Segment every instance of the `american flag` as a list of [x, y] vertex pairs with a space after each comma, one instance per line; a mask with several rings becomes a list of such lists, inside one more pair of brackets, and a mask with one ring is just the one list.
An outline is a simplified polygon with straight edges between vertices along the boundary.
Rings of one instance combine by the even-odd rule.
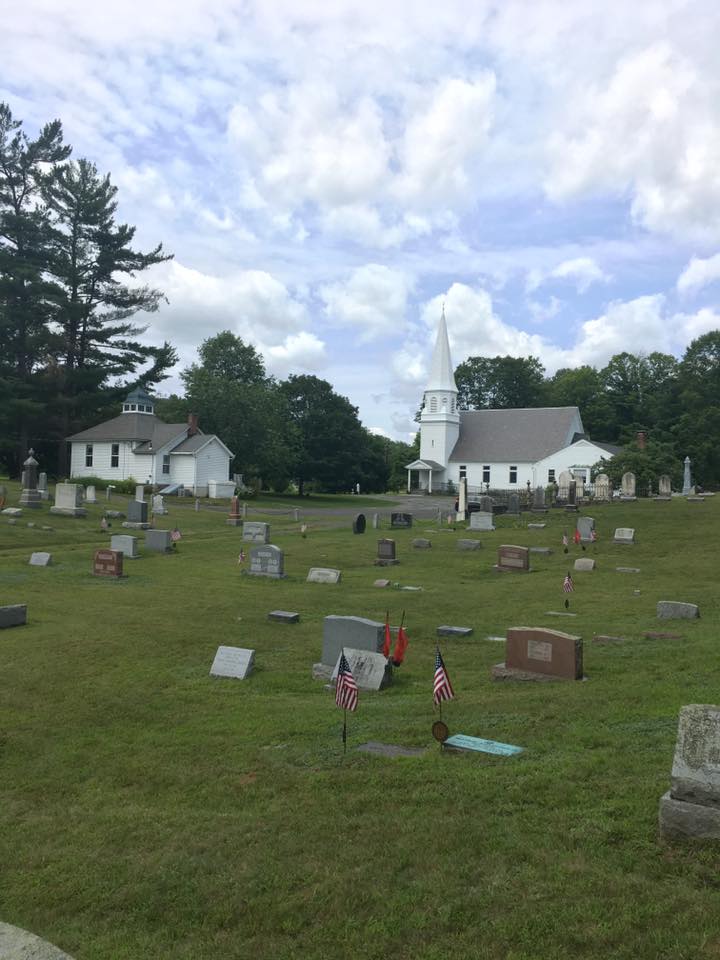
[[342, 650], [338, 670], [336, 692], [336, 702], [337, 706], [345, 710], [355, 711], [358, 701], [358, 688], [347, 660]]
[[574, 584], [572, 579], [570, 573], [568, 572], [564, 580], [563, 585], [563, 591], [567, 593], [573, 592], [574, 588]]
[[433, 700], [436, 705], [445, 700], [450, 700], [454, 698], [454, 692], [442, 658], [438, 647], [436, 649], [436, 654], [434, 680], [433, 687]]
[[593, 528], [590, 535], [592, 543], [597, 541], [597, 534], [594, 528]]
[[171, 531], [171, 540], [176, 543], [182, 539], [182, 535], [179, 529], [176, 528]]
[[568, 538], [566, 533], [564, 533], [562, 539], [562, 545], [565, 547], [569, 546], [568, 545]]
[[244, 550], [241, 550], [239, 555], [238, 558], [238, 564], [240, 564], [244, 563], [246, 558]]

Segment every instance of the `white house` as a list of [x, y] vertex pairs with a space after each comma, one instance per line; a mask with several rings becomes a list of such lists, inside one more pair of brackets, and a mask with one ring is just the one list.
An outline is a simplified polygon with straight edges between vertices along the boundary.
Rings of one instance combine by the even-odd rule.
[[230, 462], [234, 455], [216, 435], [206, 435], [198, 428], [196, 415], [190, 414], [187, 423], [167, 424], [155, 416], [153, 398], [137, 387], [125, 399], [121, 415], [67, 438], [71, 445], [71, 478], [94, 476], [111, 481], [132, 478], [139, 482], [164, 486], [182, 485], [198, 496], [207, 496], [211, 481], [228, 482]]
[[563, 407], [461, 411], [457, 409], [457, 387], [454, 379], [444, 311], [440, 320], [420, 421], [420, 457], [408, 465], [408, 491], [443, 491], [451, 483], [456, 490], [461, 479], [466, 477], [469, 492], [476, 493], [488, 489], [517, 490], [546, 485], [557, 480], [563, 471], [569, 471], [577, 478], [590, 479], [590, 467], [601, 459], [610, 459], [620, 448], [590, 440], [585, 434], [578, 407]]

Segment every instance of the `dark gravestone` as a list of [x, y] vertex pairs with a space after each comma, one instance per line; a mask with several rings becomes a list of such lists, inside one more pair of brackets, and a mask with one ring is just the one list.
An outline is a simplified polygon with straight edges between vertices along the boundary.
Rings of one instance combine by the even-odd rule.
[[129, 500], [127, 507], [127, 520], [131, 523], [148, 523], [148, 505], [146, 501]]
[[532, 674], [561, 679], [581, 680], [583, 676], [583, 646], [581, 638], [545, 628], [517, 627], [507, 629], [505, 664], [496, 665], [492, 674], [498, 679], [513, 678], [513, 671], [517, 671], [517, 679], [532, 679]]
[[342, 649], [364, 650], [378, 653], [382, 651], [384, 643], [384, 623], [359, 617], [330, 615], [323, 619], [323, 638], [321, 662], [330, 668], [334, 668]]
[[406, 513], [391, 513], [391, 528], [408, 528], [412, 527], [413, 519], [413, 515]]
[[529, 550], [527, 547], [514, 545], [501, 545], [498, 550], [498, 558], [496, 568], [498, 571], [521, 572], [529, 572]]
[[354, 518], [352, 528], [354, 534], [364, 534], [366, 529], [366, 518], [364, 514], [360, 513]]
[[145, 548], [154, 552], [169, 553], [173, 552], [173, 544], [170, 531], [162, 530], [148, 529], [145, 534], [144, 544]]
[[279, 610], [269, 612], [268, 619], [272, 621], [284, 623], [297, 623], [300, 621], [300, 617], [299, 613]]
[[374, 563], [379, 566], [396, 565], [398, 562], [396, 558], [396, 545], [394, 539], [384, 538], [377, 541], [377, 557]]
[[0, 606], [0, 629], [21, 625], [25, 625], [27, 621], [27, 605], [23, 604]]
[[462, 627], [446, 625], [437, 626], [436, 632], [437, 636], [461, 637], [470, 636], [473, 632], [473, 628], [469, 627]]
[[568, 504], [573, 506], [576, 505], [577, 499], [577, 485], [575, 480], [570, 480], [568, 487], [568, 496], [567, 500]]
[[240, 510], [239, 498], [236, 496], [232, 496], [230, 504], [230, 509], [229, 514], [226, 520], [226, 524], [237, 527], [242, 525], [243, 519]]
[[124, 556], [121, 551], [106, 549], [96, 550], [93, 559], [93, 568], [92, 572], [94, 576], [115, 578], [116, 579], [123, 576], [123, 560]]
[[518, 515], [520, 511], [519, 497], [517, 493], [512, 493], [508, 499], [507, 513], [511, 515]]

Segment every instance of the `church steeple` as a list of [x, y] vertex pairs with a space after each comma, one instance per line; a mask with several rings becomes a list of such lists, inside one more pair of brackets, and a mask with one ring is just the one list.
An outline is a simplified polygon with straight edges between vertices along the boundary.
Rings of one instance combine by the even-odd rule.
[[421, 415], [421, 444], [420, 455], [422, 459], [431, 460], [446, 467], [451, 453], [459, 436], [460, 417], [457, 408], [457, 397], [458, 391], [455, 381], [450, 353], [445, 312], [443, 307], [431, 362], [429, 380], [424, 395], [423, 409]]
[[451, 391], [457, 394], [457, 389], [451, 360], [444, 304], [438, 328], [431, 364], [429, 381], [427, 387], [427, 391]]

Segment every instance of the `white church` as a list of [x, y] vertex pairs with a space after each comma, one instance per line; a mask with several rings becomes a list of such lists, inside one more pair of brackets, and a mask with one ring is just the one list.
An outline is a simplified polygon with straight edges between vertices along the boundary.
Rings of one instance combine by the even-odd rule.
[[457, 407], [457, 389], [451, 360], [444, 309], [438, 329], [420, 420], [420, 457], [406, 467], [408, 474], [408, 492], [440, 492], [457, 488], [461, 479], [466, 478], [469, 493], [475, 494], [490, 489], [512, 491], [555, 483], [563, 471], [569, 471], [575, 478], [590, 482], [590, 467], [602, 459], [610, 459], [620, 448], [587, 439], [578, 407], [560, 407], [459, 411]]

